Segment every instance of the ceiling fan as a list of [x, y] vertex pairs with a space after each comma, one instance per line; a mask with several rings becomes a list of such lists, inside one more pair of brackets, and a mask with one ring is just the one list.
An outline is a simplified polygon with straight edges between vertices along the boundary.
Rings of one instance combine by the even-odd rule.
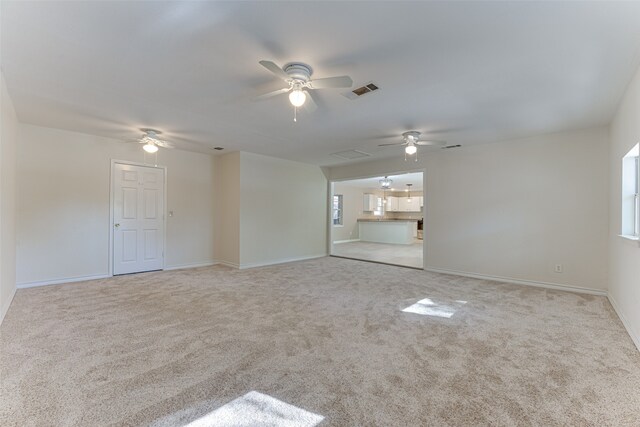
[[143, 128], [139, 129], [144, 133], [140, 138], [129, 141], [128, 142], [143, 144], [143, 148], [145, 152], [150, 153], [156, 153], [160, 147], [165, 148], [175, 148], [175, 146], [169, 142], [166, 141], [159, 138], [159, 136], [163, 132], [153, 129], [147, 128]]
[[[442, 141], [438, 141], [432, 140], [421, 139], [421, 133], [417, 131], [407, 131], [402, 134], [402, 142], [379, 144], [379, 146], [405, 146], [405, 160], [407, 160], [407, 155], [411, 156], [417, 153], [417, 146], [426, 146], [445, 147], [446, 143]], [[415, 159], [417, 162], [417, 154]]]
[[289, 100], [296, 109], [306, 104], [306, 108], [311, 111], [315, 110], [317, 106], [311, 94], [311, 90], [330, 88], [350, 88], [353, 84], [352, 79], [348, 76], [339, 76], [316, 79], [311, 79], [313, 72], [312, 68], [308, 65], [300, 62], [293, 62], [281, 67], [271, 61], [263, 60], [258, 62], [273, 74], [287, 83], [288, 87], [276, 90], [256, 97], [255, 100], [261, 100], [289, 92]]

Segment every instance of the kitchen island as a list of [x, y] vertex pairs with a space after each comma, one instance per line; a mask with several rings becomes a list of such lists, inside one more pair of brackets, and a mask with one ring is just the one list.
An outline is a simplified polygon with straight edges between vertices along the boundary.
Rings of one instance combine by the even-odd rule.
[[417, 235], [417, 219], [358, 219], [359, 237], [360, 241], [383, 243], [402, 244], [412, 244]]

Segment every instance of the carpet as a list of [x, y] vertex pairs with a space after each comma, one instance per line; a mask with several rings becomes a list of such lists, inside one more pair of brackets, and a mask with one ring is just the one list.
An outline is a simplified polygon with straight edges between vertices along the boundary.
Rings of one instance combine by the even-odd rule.
[[[338, 258], [324, 258], [241, 271], [220, 266], [132, 275], [87, 282], [18, 290], [0, 330], [0, 426], [131, 426], [270, 425], [369, 426], [422, 425], [427, 426], [520, 425], [640, 426], [640, 356], [605, 297], [505, 284]], [[254, 408], [256, 422], [246, 421], [247, 406]]]

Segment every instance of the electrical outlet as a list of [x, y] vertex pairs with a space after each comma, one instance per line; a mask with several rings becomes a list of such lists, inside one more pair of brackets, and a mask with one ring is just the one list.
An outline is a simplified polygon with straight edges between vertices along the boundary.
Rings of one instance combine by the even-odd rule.
[[562, 273], [563, 271], [563, 265], [561, 264], [556, 264], [555, 266], [555, 270], [553, 270], [557, 273]]

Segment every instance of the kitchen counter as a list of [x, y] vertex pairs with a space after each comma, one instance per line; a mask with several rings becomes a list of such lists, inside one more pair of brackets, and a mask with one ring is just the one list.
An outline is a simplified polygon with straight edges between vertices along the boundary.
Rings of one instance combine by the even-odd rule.
[[381, 243], [402, 244], [412, 244], [417, 236], [417, 231], [418, 219], [358, 219], [359, 237], [361, 241]]

